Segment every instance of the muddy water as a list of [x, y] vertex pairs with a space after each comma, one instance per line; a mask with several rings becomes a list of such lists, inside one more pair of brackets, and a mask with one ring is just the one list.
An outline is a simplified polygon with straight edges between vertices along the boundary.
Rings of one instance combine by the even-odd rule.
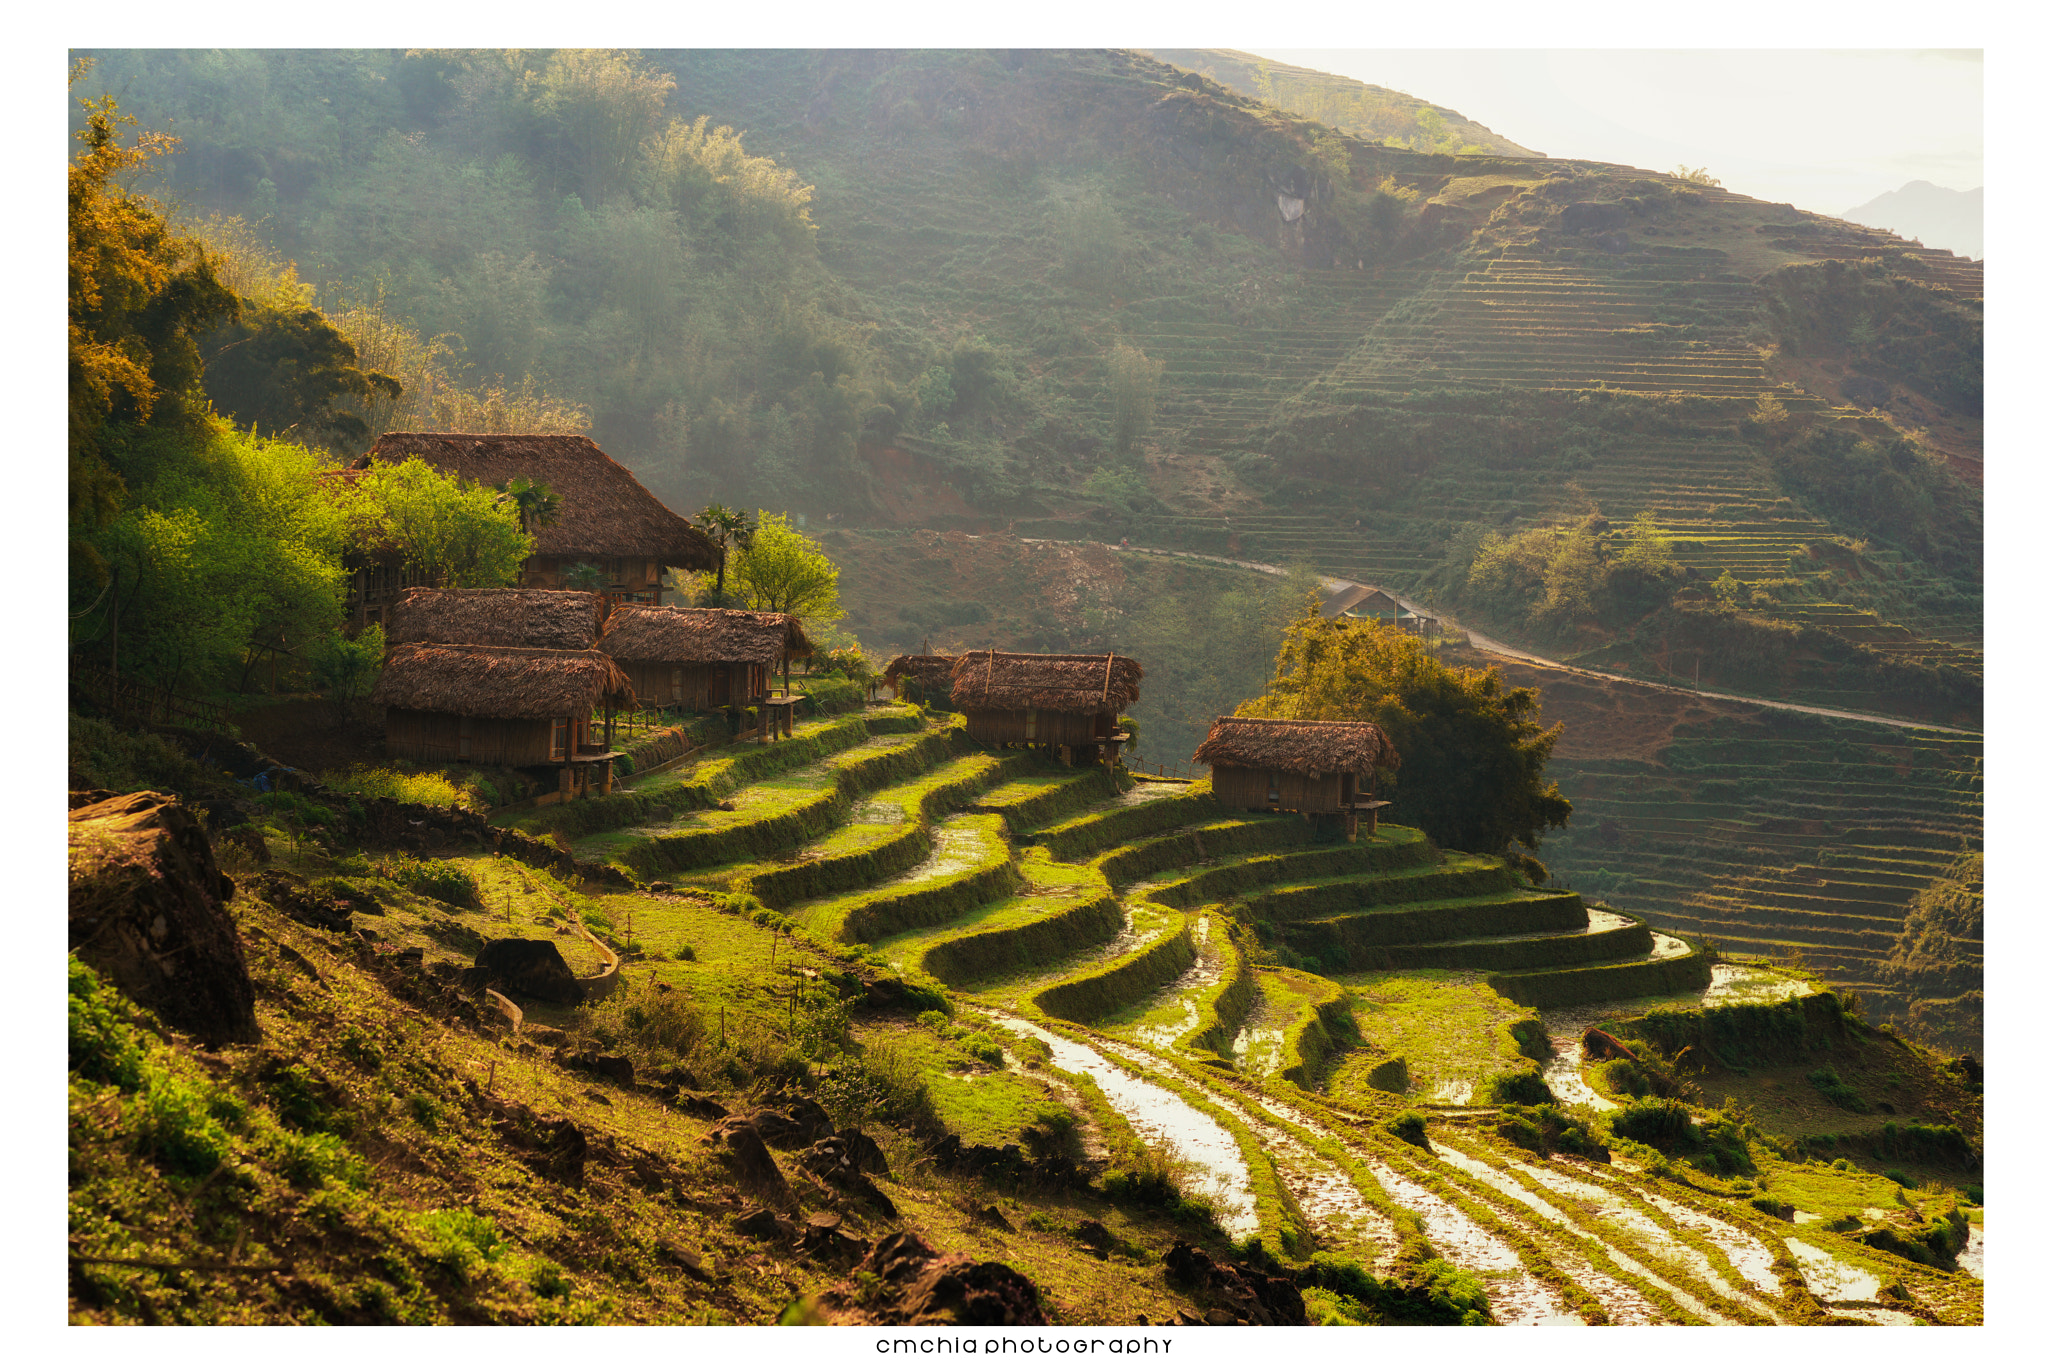
[[[1558, 1225], [1606, 1245], [1606, 1240], [1597, 1229], [1589, 1230], [1479, 1158], [1450, 1147], [1439, 1138], [1431, 1140], [1439, 1156]], [[1558, 1262], [1586, 1289], [1597, 1297], [1617, 1323], [1661, 1323], [1663, 1316], [1640, 1293], [1580, 1260]], [[1606, 1251], [1618, 1266], [1671, 1294], [1675, 1300], [1705, 1317], [1711, 1317], [1697, 1300], [1609, 1245]]]
[[1698, 1233], [1717, 1246], [1749, 1284], [1765, 1295], [1775, 1298], [1784, 1291], [1780, 1280], [1770, 1269], [1774, 1258], [1769, 1249], [1753, 1235], [1724, 1221], [1671, 1200], [1647, 1189], [1637, 1189], [1636, 1194], [1682, 1227]]
[[[1390, 1219], [1369, 1204], [1346, 1173], [1313, 1152], [1257, 1111], [1216, 1089], [1204, 1087], [1205, 1098], [1251, 1130], [1261, 1147], [1275, 1157], [1281, 1178], [1318, 1239], [1330, 1247], [1368, 1245], [1375, 1274], [1391, 1269], [1399, 1238]], [[1103, 1050], [1140, 1066], [1157, 1064], [1138, 1050], [1105, 1043]]]
[[1571, 1312], [1556, 1289], [1526, 1272], [1513, 1248], [1428, 1189], [1404, 1177], [1382, 1161], [1359, 1153], [1394, 1202], [1421, 1215], [1429, 1241], [1443, 1258], [1460, 1268], [1480, 1274], [1496, 1322], [1512, 1326], [1580, 1326], [1584, 1322]]
[[1220, 980], [1224, 964], [1223, 954], [1211, 942], [1212, 917], [1202, 916], [1196, 922], [1193, 933], [1198, 955], [1195, 963], [1175, 981], [1147, 1000], [1146, 1009], [1170, 1000], [1178, 999], [1179, 1017], [1168, 1022], [1134, 1029], [1132, 1037], [1149, 1046], [1169, 1049], [1200, 1022], [1199, 994]]
[[[1609, 1189], [1526, 1163], [1515, 1162], [1508, 1165], [1539, 1184], [1585, 1205], [1594, 1220], [1629, 1231], [1650, 1256], [1683, 1267], [1723, 1296], [1761, 1313], [1768, 1311], [1751, 1297], [1727, 1285], [1704, 1255], [1683, 1243]], [[1607, 1250], [1617, 1265], [1662, 1287], [1678, 1304], [1697, 1316], [1717, 1325], [1729, 1322], [1686, 1291], [1659, 1278], [1611, 1246]], [[1586, 1230], [1598, 1238], [1597, 1227]]]
[[1813, 1294], [1824, 1301], [1866, 1301], [1875, 1298], [1880, 1286], [1880, 1277], [1846, 1264], [1825, 1251], [1796, 1239], [1786, 1238], [1786, 1244]]
[[1981, 1281], [1983, 1277], [1984, 1226], [1980, 1224], [1971, 1224], [1969, 1232], [1969, 1244], [1956, 1255], [1959, 1268]]
[[1256, 1232], [1258, 1225], [1246, 1160], [1232, 1135], [1213, 1119], [1199, 1111], [1171, 1091], [1132, 1075], [1097, 1051], [1017, 1017], [989, 1009], [988, 1014], [1006, 1028], [1042, 1040], [1051, 1051], [1053, 1065], [1063, 1071], [1085, 1073], [1094, 1080], [1110, 1103], [1140, 1135], [1154, 1142], [1169, 1143], [1202, 1174], [1198, 1190], [1215, 1202], [1219, 1225], [1234, 1239]]

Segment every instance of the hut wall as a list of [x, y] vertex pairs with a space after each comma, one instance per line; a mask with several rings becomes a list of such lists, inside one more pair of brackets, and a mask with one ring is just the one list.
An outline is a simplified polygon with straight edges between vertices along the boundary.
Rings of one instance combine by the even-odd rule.
[[[726, 705], [747, 705], [757, 700], [767, 692], [768, 666], [743, 662], [727, 665], [704, 663], [669, 664], [619, 660], [620, 669], [628, 675], [634, 694], [642, 706], [676, 706], [699, 711]], [[726, 684], [721, 692], [714, 675], [724, 670]]]
[[1043, 710], [969, 709], [964, 712], [968, 735], [979, 743], [1082, 744], [1098, 743], [1114, 731], [1114, 715]]
[[1334, 811], [1342, 809], [1344, 777], [1342, 773], [1327, 773], [1313, 780], [1304, 773], [1246, 768], [1219, 764], [1212, 767], [1212, 781], [1214, 796], [1219, 805], [1241, 809], [1266, 809], [1277, 806], [1280, 810], [1303, 811]]
[[461, 716], [449, 713], [387, 708], [385, 726], [387, 755], [433, 764], [470, 763], [513, 767], [549, 763], [553, 723], [549, 720], [512, 720]]

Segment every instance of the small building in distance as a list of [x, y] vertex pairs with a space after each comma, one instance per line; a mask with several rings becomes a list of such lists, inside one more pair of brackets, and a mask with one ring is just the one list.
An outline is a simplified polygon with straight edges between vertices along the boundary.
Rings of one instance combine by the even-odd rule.
[[950, 688], [954, 657], [928, 653], [915, 655], [901, 655], [889, 661], [880, 681], [899, 699], [905, 698], [907, 692], [913, 691], [918, 695], [912, 700], [946, 702], [950, 697]]
[[807, 657], [814, 651], [797, 618], [789, 614], [731, 609], [681, 609], [630, 603], [615, 606], [595, 647], [617, 661], [643, 705], [678, 706], [695, 710], [759, 705], [769, 694], [771, 678], [787, 659]]
[[967, 733], [980, 743], [1001, 746], [1020, 744], [1054, 747], [1067, 762], [1102, 760], [1112, 763], [1128, 735], [1117, 730], [1117, 717], [1138, 698], [1143, 669], [1139, 662], [1125, 656], [1024, 654], [984, 650], [965, 653], [954, 661], [950, 682], [952, 706], [965, 716]]
[[1214, 800], [1226, 808], [1262, 811], [1293, 811], [1307, 814], [1342, 813], [1348, 838], [1356, 838], [1358, 812], [1367, 814], [1369, 833], [1376, 828], [1378, 810], [1387, 804], [1376, 799], [1375, 769], [1398, 769], [1401, 759], [1383, 732], [1371, 722], [1285, 720], [1228, 716], [1218, 718], [1194, 755], [1195, 762], [1211, 766]]
[[1321, 607], [1322, 614], [1327, 620], [1339, 617], [1370, 618], [1390, 622], [1396, 622], [1405, 610], [1398, 601], [1382, 590], [1366, 585], [1355, 585], [1338, 590], [1323, 600]]
[[387, 639], [390, 645], [419, 643], [481, 645], [588, 651], [594, 645], [602, 626], [602, 595], [585, 591], [541, 589], [438, 589], [417, 587], [406, 590], [391, 608]]
[[557, 791], [542, 796], [543, 803], [609, 792], [615, 754], [591, 742], [591, 716], [599, 706], [632, 707], [631, 685], [609, 655], [593, 649], [561, 649], [417, 642], [393, 646], [370, 701], [384, 708], [387, 754], [431, 765], [466, 763], [522, 768], [551, 767], [557, 770]]
[[[661, 604], [663, 568], [715, 572], [720, 554], [709, 538], [662, 502], [585, 436], [560, 434], [390, 433], [386, 433], [343, 475], [382, 464], [398, 464], [415, 455], [437, 469], [494, 489], [522, 477], [547, 486], [560, 500], [553, 522], [531, 528], [537, 546], [522, 570], [520, 587], [562, 588], [566, 570], [588, 563], [608, 577], [602, 591], [615, 600]], [[379, 620], [414, 581], [393, 554], [378, 554], [351, 564], [348, 613], [354, 628]]]

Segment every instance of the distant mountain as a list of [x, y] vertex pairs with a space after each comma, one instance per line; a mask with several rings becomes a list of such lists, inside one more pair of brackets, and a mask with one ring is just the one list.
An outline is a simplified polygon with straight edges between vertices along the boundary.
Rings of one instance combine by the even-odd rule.
[[1964, 192], [1949, 189], [1924, 181], [1915, 181], [1839, 215], [1848, 221], [1888, 230], [1906, 238], [1916, 238], [1925, 246], [1939, 248], [1977, 260], [1983, 257], [1983, 187]]
[[1544, 154], [1518, 145], [1455, 111], [1403, 93], [1341, 76], [1226, 49], [1149, 49], [1150, 56], [1205, 76], [1241, 93], [1372, 142], [1424, 152], [1482, 153], [1515, 157], [1540, 157]]

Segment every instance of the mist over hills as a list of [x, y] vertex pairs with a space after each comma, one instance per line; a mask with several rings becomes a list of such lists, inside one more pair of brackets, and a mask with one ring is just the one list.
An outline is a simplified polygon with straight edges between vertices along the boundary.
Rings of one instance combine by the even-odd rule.
[[1878, 196], [1864, 204], [1844, 211], [1840, 216], [1847, 221], [1888, 230], [1902, 237], [1978, 260], [1983, 258], [1983, 187], [1961, 192], [1918, 180]]

